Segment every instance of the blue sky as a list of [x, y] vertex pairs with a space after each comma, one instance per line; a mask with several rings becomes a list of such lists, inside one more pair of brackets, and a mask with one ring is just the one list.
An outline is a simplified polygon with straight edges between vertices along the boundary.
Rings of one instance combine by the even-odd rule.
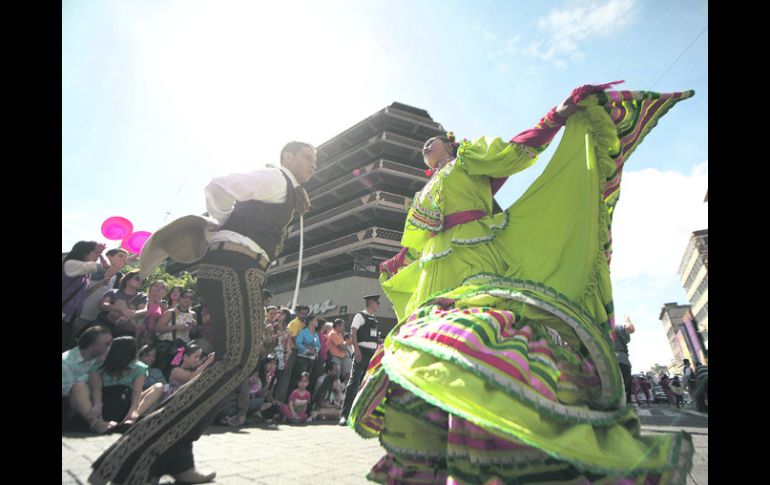
[[[708, 7], [705, 1], [686, 0], [506, 1], [329, 1], [325, 2], [177, 1], [110, 1], [64, 0], [62, 12], [62, 251], [81, 239], [104, 240], [99, 229], [103, 220], [116, 214], [131, 219], [136, 230], [152, 231], [178, 216], [205, 211], [202, 187], [214, 176], [251, 170], [274, 161], [286, 140], [299, 139], [319, 144], [396, 100], [421, 108], [460, 137], [494, 136], [509, 137], [529, 127], [578, 85], [626, 79], [621, 88], [664, 92], [694, 89], [697, 95], [674, 108], [632, 156], [626, 170], [613, 228], [615, 250], [612, 269], [618, 320], [628, 313], [638, 326], [629, 348], [635, 371], [673, 359], [657, 317], [663, 302], [687, 302], [676, 272], [690, 232], [707, 227], [708, 125]], [[553, 150], [549, 149], [534, 168], [510, 180], [497, 196], [502, 207], [510, 205], [540, 173]]]

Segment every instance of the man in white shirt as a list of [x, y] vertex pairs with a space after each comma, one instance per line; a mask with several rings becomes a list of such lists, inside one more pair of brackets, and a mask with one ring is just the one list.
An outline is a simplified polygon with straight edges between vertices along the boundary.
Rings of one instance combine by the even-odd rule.
[[379, 299], [380, 295], [368, 295], [364, 297], [366, 309], [356, 314], [351, 322], [351, 334], [354, 351], [354, 362], [352, 371], [346, 387], [344, 403], [339, 424], [345, 425], [357, 392], [364, 374], [377, 347], [379, 340], [378, 322], [374, 316], [380, 304]]
[[[313, 145], [290, 141], [281, 152], [281, 166], [259, 169], [247, 174], [237, 174], [216, 178], [204, 189], [209, 218], [186, 216], [156, 232], [142, 251], [142, 272], [146, 274], [160, 257], [149, 254], [156, 249], [173, 257], [183, 240], [188, 249], [198, 250], [200, 241], [182, 238], [174, 229], [190, 228], [198, 224], [197, 229], [189, 234], [204, 237], [206, 228], [215, 227], [217, 231], [208, 238], [208, 249], [197, 267], [197, 288], [209, 311], [215, 336], [215, 361], [206, 371], [177, 391], [162, 409], [139, 421], [94, 463], [94, 471], [89, 478], [89, 483], [147, 483], [164, 474], [172, 474], [178, 482], [205, 483], [213, 480], [215, 473], [203, 474], [195, 469], [191, 445], [214, 420], [219, 402], [245, 380], [256, 366], [264, 327], [262, 293], [266, 269], [282, 252], [288, 229], [296, 213], [304, 214], [309, 208], [309, 199], [301, 185], [310, 180], [316, 169], [316, 155]], [[189, 262], [195, 262], [195, 251], [188, 251]]]

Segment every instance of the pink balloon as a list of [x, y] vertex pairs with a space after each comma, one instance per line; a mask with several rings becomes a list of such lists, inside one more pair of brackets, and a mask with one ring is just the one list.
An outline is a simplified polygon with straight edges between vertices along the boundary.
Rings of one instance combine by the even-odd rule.
[[133, 225], [128, 219], [117, 216], [106, 219], [102, 224], [101, 229], [102, 234], [109, 240], [120, 240], [125, 238], [131, 234], [133, 230]]
[[132, 253], [138, 254], [141, 252], [142, 248], [151, 235], [151, 233], [146, 231], [138, 231], [131, 234], [123, 240], [121, 246], [125, 249]]

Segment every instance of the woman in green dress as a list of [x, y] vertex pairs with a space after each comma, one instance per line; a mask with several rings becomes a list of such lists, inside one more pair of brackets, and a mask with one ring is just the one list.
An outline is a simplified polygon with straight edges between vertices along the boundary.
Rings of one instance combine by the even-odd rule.
[[[507, 141], [485, 137], [456, 144], [452, 136], [429, 139], [423, 149], [425, 161], [434, 173], [415, 198], [407, 217], [402, 243], [404, 250], [382, 265], [381, 283], [400, 320], [373, 358], [350, 415], [350, 424], [364, 437], [378, 436], [387, 454], [374, 466], [368, 477], [382, 483], [640, 483], [684, 483], [691, 464], [693, 449], [689, 435], [640, 436], [640, 422], [624, 396], [622, 379], [612, 347], [614, 320], [609, 265], [611, 250], [610, 222], [618, 194], [623, 165], [631, 153], [672, 105], [695, 94], [691, 91], [666, 94], [638, 91], [606, 91], [612, 84], [580, 87], [532, 128]], [[493, 195], [507, 177], [531, 166], [564, 124], [567, 131], [543, 173], [513, 206], [493, 214]]]

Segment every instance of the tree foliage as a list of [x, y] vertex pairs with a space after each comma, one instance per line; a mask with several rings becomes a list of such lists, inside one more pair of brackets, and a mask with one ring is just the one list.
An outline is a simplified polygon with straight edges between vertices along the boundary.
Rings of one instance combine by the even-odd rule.
[[[142, 291], [146, 292], [153, 283], [158, 280], [163, 280], [169, 289], [178, 286], [187, 289], [195, 290], [196, 284], [196, 280], [194, 276], [185, 271], [176, 276], [166, 272], [164, 266], [160, 265], [154, 269], [146, 279]], [[124, 274], [131, 271], [138, 270], [140, 266], [138, 262], [126, 264], [126, 266], [120, 270]]]

